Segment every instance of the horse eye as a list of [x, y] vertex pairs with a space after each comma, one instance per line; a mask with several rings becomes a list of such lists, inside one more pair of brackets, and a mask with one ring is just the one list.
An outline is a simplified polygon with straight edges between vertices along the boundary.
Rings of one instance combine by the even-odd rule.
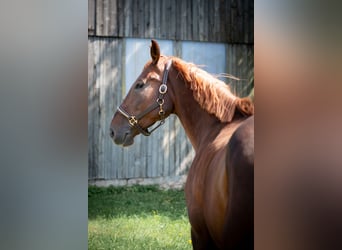
[[135, 89], [139, 89], [143, 88], [145, 84], [142, 82], [140, 82], [135, 85]]

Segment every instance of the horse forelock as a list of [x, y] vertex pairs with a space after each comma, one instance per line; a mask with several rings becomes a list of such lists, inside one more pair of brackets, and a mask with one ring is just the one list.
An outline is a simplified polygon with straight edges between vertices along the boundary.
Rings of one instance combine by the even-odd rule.
[[[236, 97], [230, 90], [229, 86], [222, 81], [191, 63], [187, 63], [178, 58], [173, 58], [173, 65], [189, 86], [193, 93], [194, 98], [200, 105], [204, 109], [209, 113], [215, 115], [221, 122], [228, 122], [232, 121], [236, 108], [246, 116], [252, 115], [254, 112], [254, 107], [252, 102], [250, 102], [250, 109], [247, 110], [246, 104], [247, 100], [243, 98]], [[244, 104], [243, 108], [239, 107]], [[244, 102], [240, 101], [243, 99]]]

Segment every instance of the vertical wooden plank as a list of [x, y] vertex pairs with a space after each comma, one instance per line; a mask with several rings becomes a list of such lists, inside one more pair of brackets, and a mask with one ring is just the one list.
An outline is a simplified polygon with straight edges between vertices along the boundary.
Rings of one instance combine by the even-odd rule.
[[96, 10], [95, 12], [96, 1], [94, 0], [88, 0], [88, 36], [94, 36], [95, 34], [95, 16]]
[[231, 34], [231, 43], [236, 43], [238, 39], [238, 15], [237, 4], [237, 0], [232, 0], [231, 3], [231, 9], [230, 14], [231, 12], [231, 19], [230, 17], [231, 23], [231, 30], [230, 28]]
[[158, 144], [157, 151], [157, 166], [156, 164], [157, 170], [157, 177], [159, 177], [163, 175], [163, 170], [164, 154], [162, 145], [163, 141], [163, 137], [162, 132], [161, 134], [159, 130], [158, 132], [158, 138], [156, 142], [157, 146]]
[[144, 177], [139, 175], [140, 173], [141, 160], [143, 156], [141, 153], [142, 136], [143, 135], [139, 135], [135, 137], [135, 141], [134, 143], [135, 145], [134, 150], [132, 153], [133, 162], [132, 166], [133, 170], [133, 178]]
[[227, 42], [229, 38], [230, 34], [230, 19], [229, 21], [230, 13], [230, 1], [228, 1], [220, 0], [218, 4], [219, 17], [218, 19], [219, 21], [214, 20], [214, 26], [220, 25], [219, 26], [219, 31], [217, 39], [217, 41], [223, 41]]
[[107, 20], [111, 17], [109, 17], [110, 7], [111, 1], [109, 0], [103, 0], [103, 13], [102, 17], [103, 31], [103, 36], [108, 37], [109, 35], [109, 20]]
[[176, 14], [175, 21], [176, 28], [175, 31], [175, 40], [179, 40], [181, 36], [182, 26], [181, 28], [182, 18], [182, 13], [181, 4], [180, 0], [176, 0], [175, 3], [176, 12], [174, 13]]
[[124, 35], [124, 30], [125, 24], [124, 20], [124, 15], [125, 7], [124, 9], [125, 4], [124, 4], [123, 0], [117, 0], [117, 36], [119, 37], [123, 37]]
[[146, 168], [147, 168], [146, 164], [147, 152], [147, 144], [149, 140], [149, 138], [144, 138], [141, 140], [140, 147], [140, 156], [139, 162], [140, 160], [139, 171], [138, 175], [141, 179], [141, 177], [145, 178], [147, 177], [147, 173]]
[[169, 1], [161, 1], [160, 10], [160, 32], [159, 36], [161, 39], [165, 39], [166, 38], [166, 34], [168, 31], [169, 30], [168, 26], [167, 11], [168, 13], [167, 8]]
[[254, 44], [254, 1], [252, 0], [249, 1], [248, 16], [248, 25], [249, 29], [248, 30], [249, 36], [248, 43], [250, 44]]
[[145, 38], [145, 26], [146, 24], [145, 19], [147, 19], [147, 15], [146, 17], [144, 11], [144, 5], [149, 1], [138, 1], [138, 10], [136, 14], [138, 16], [137, 21], [138, 19], [138, 31], [137, 29], [138, 34], [135, 37]]
[[91, 45], [91, 41], [88, 36], [88, 122], [88, 141], [88, 179], [92, 179], [93, 177], [93, 170], [94, 164], [93, 159], [94, 161], [93, 152], [93, 147], [90, 145], [93, 145], [93, 138], [92, 134], [93, 128], [93, 124], [91, 119], [93, 110], [93, 94], [94, 96], [92, 89], [94, 73], [93, 70], [93, 62], [92, 64], [93, 58], [93, 49]]
[[104, 18], [104, 1], [106, 0], [96, 0], [96, 34], [98, 36], [103, 36], [104, 32], [104, 22], [103, 24]]
[[156, 23], [156, 8], [155, 10], [156, 5], [155, 4], [156, 0], [150, 0], [150, 4], [148, 5], [149, 11], [148, 9], [149, 17], [149, 28], [150, 34], [149, 32], [150, 38], [155, 38], [156, 36], [156, 29], [158, 25], [160, 24]]
[[208, 14], [208, 1], [204, 0], [198, 0], [198, 37], [199, 41], [208, 41], [208, 15], [205, 14]]
[[192, 40], [194, 40], [198, 41], [199, 39], [199, 12], [200, 0], [193, 0], [192, 11]]
[[192, 40], [193, 36], [193, 15], [194, 15], [193, 11], [194, 1], [196, 0], [189, 0], [185, 1], [187, 5], [186, 8], [187, 11], [186, 16], [186, 21], [183, 25], [185, 26], [185, 35], [184, 40]]
[[139, 169], [139, 159], [140, 149], [141, 139], [142, 135], [139, 135], [135, 137], [134, 141], [134, 145], [129, 147], [127, 152], [129, 156], [130, 160], [130, 166], [129, 164], [130, 172], [130, 178], [137, 178], [138, 173]]
[[137, 143], [136, 145], [137, 140], [135, 138], [135, 144], [131, 146], [124, 149], [124, 154], [125, 159], [124, 166], [126, 169], [126, 178], [134, 178], [135, 176], [135, 161], [136, 157], [134, 153], [136, 149]]
[[176, 10], [177, 6], [174, 4], [178, 2], [171, 1], [167, 1], [169, 2], [167, 16], [168, 19], [166, 20], [169, 20], [169, 31], [165, 38], [170, 40], [174, 40], [176, 37], [176, 17], [177, 19]]
[[92, 179], [97, 177], [98, 157], [98, 152], [97, 147], [98, 143], [97, 139], [98, 119], [98, 97], [96, 85], [97, 72], [96, 67], [96, 58], [95, 39], [89, 37], [88, 42], [88, 161], [89, 167], [88, 178]]
[[103, 169], [103, 145], [101, 139], [101, 121], [102, 117], [101, 115], [102, 111], [101, 102], [100, 98], [102, 90], [101, 89], [101, 83], [103, 78], [104, 72], [103, 74], [102, 57], [102, 44], [101, 39], [99, 39], [97, 45], [97, 54], [98, 62], [99, 62], [97, 75], [99, 76], [96, 84], [98, 88], [99, 99], [99, 118], [98, 116], [99, 126], [97, 132], [98, 143], [97, 148], [98, 146], [98, 174], [97, 178], [102, 179], [104, 178]]
[[[112, 59], [110, 84], [108, 84], [108, 89], [107, 90], [108, 94], [107, 98], [109, 98], [109, 102], [108, 106], [109, 114], [107, 119], [108, 129], [109, 131], [109, 126], [117, 106], [121, 103], [122, 81], [122, 68], [123, 48], [121, 39], [113, 39], [114, 41], [113, 45], [113, 49], [109, 55]], [[119, 174], [119, 171], [122, 160], [121, 148], [115, 145], [112, 141], [110, 137], [107, 137], [110, 145], [108, 154], [112, 157], [108, 160], [110, 161], [110, 168], [113, 172], [111, 174], [112, 178], [118, 178]]]
[[105, 126], [106, 122], [106, 87], [108, 75], [107, 77], [108, 72], [109, 62], [107, 55], [108, 53], [108, 43], [106, 38], [104, 38], [100, 41], [102, 42], [101, 47], [101, 52], [102, 64], [101, 62], [102, 70], [102, 79], [100, 83], [99, 101], [100, 109], [101, 109], [100, 116], [100, 120], [99, 135], [101, 146], [101, 162], [102, 174], [102, 178], [107, 179], [108, 179], [107, 170], [107, 154], [106, 156], [107, 151], [106, 149], [107, 145], [105, 136], [106, 136]]
[[152, 139], [152, 160], [151, 165], [152, 173], [152, 177], [157, 177], [158, 175], [158, 167], [159, 161], [158, 163], [159, 157], [159, 151], [158, 153], [159, 145], [159, 138], [158, 133], [154, 133], [156, 134], [151, 134], [154, 136], [150, 139]]
[[112, 109], [112, 105], [110, 105], [113, 101], [113, 97], [109, 98], [111, 95], [112, 89], [110, 86], [112, 79], [111, 74], [112, 76], [113, 64], [112, 54], [113, 48], [113, 43], [112, 39], [106, 39], [106, 44], [105, 55], [107, 63], [106, 66], [106, 77], [103, 90], [104, 94], [104, 103], [103, 112], [104, 110], [105, 123], [101, 126], [103, 126], [103, 136], [104, 152], [105, 162], [104, 160], [106, 175], [106, 179], [112, 179], [117, 177], [112, 175], [112, 171], [111, 164], [112, 166], [111, 155], [111, 149], [112, 143], [109, 136], [109, 126]]
[[132, 26], [133, 28], [133, 0], [125, 0], [124, 3], [124, 36], [127, 37], [132, 37], [133, 31]]
[[126, 147], [124, 148], [123, 149], [123, 161], [122, 170], [124, 178], [130, 178], [130, 177], [129, 168], [130, 170], [129, 156], [127, 152], [128, 148]]
[[147, 173], [147, 177], [153, 177], [153, 169], [154, 159], [153, 146], [153, 142], [154, 142], [151, 137], [151, 140], [148, 140], [147, 145], [147, 154], [146, 163]]
[[145, 1], [143, 8], [144, 24], [145, 27], [143, 28], [145, 29], [144, 33], [144, 37], [148, 38], [152, 38], [153, 36], [152, 28], [153, 26], [153, 16], [152, 16], [150, 11], [150, 7], [152, 0], [148, 0], [150, 1]]
[[[118, 48], [117, 53], [114, 53], [113, 56], [116, 60], [115, 64], [119, 67], [117, 71], [119, 73], [120, 77], [119, 79], [115, 79], [116, 83], [117, 83], [117, 87], [114, 94], [113, 94], [115, 98], [114, 111], [116, 111], [116, 108], [121, 104], [122, 100], [123, 86], [125, 78], [125, 73], [124, 75], [125, 69], [126, 56], [125, 47], [125, 43], [123, 39], [118, 39], [119, 43], [119, 47]], [[117, 178], [122, 179], [126, 178], [126, 171], [124, 161], [124, 151], [122, 147], [114, 146], [112, 154], [112, 161], [115, 166], [117, 174]]]
[[114, 96], [117, 92], [117, 89], [120, 82], [120, 64], [117, 63], [118, 58], [120, 58], [121, 50], [119, 44], [119, 39], [111, 39], [110, 50], [110, 54], [108, 55], [110, 58], [110, 76], [109, 81], [106, 86], [106, 93], [107, 93], [106, 97], [108, 105], [106, 106], [107, 110], [107, 120], [106, 124], [107, 136], [106, 134], [107, 147], [106, 149], [108, 173], [111, 179], [117, 179], [118, 165], [114, 169], [113, 164], [112, 156], [113, 154], [113, 148], [114, 146], [110, 136], [109, 135], [110, 124], [115, 110], [117, 97]]
[[244, 29], [243, 36], [243, 43], [244, 43], [248, 44], [249, 40], [250, 31], [249, 28], [249, 2], [251, 1], [247, 0], [244, 0], [243, 17], [243, 31]]
[[233, 32], [232, 25], [233, 27], [232, 18], [232, 10], [231, 1], [225, 1], [225, 5], [224, 7], [226, 13], [225, 24], [227, 26], [226, 35], [227, 40], [223, 40], [231, 43], [233, 40]]
[[162, 147], [163, 149], [163, 172], [162, 176], [169, 176], [170, 160], [170, 128], [168, 119], [163, 126], [163, 143]]
[[108, 77], [108, 73], [109, 61], [107, 56], [108, 52], [108, 46], [107, 39], [105, 39], [107, 38], [101, 39], [101, 51], [100, 49], [102, 63], [101, 61], [101, 74], [99, 102], [100, 107], [101, 111], [100, 114], [100, 118], [99, 137], [101, 145], [100, 149], [101, 163], [102, 174], [102, 178], [106, 179], [108, 178], [107, 174], [106, 149], [106, 142], [105, 138], [106, 134], [105, 128], [106, 120], [106, 85], [107, 81], [106, 80]]
[[207, 4], [207, 12], [205, 13], [207, 22], [207, 37], [206, 41], [210, 41], [211, 42], [216, 41], [216, 33], [214, 25], [214, 22], [219, 22], [219, 19], [217, 19], [217, 15], [215, 12], [215, 5], [217, 1], [218, 0], [214, 0], [212, 1], [208, 1]]
[[[216, 0], [211, 4], [208, 6], [211, 8], [210, 12], [213, 17], [214, 18], [211, 18], [209, 17], [208, 23], [209, 21], [209, 33], [208, 37], [213, 36], [212, 42], [219, 42], [220, 36], [220, 28], [222, 24], [221, 25], [220, 8], [220, 0]], [[212, 35], [211, 33], [212, 31]]]
[[109, 6], [109, 11], [107, 19], [108, 19], [108, 35], [113, 37], [117, 37], [118, 35], [118, 25], [119, 27], [118, 18], [118, 1], [120, 0], [109, 0], [110, 5]]
[[155, 38], [160, 38], [161, 36], [161, 13], [162, 7], [161, 2], [163, 1], [155, 0], [154, 0], [153, 5], [153, 7], [151, 7], [154, 18], [155, 28], [155, 34], [154, 32]]
[[94, 149], [93, 151], [94, 147], [90, 146], [94, 144], [93, 140], [92, 131], [94, 130], [92, 121], [91, 119], [94, 107], [93, 104], [93, 99], [94, 93], [93, 88], [94, 76], [93, 63], [94, 57], [93, 53], [92, 40], [94, 39], [89, 39], [89, 36], [88, 38], [88, 179], [93, 179], [94, 159], [93, 155]]
[[100, 161], [99, 156], [99, 150], [100, 152], [98, 134], [99, 118], [100, 110], [98, 97], [99, 95], [99, 86], [98, 82], [100, 78], [100, 74], [99, 53], [99, 43], [98, 39], [94, 39], [93, 45], [94, 53], [94, 67], [95, 81], [93, 86], [94, 90], [94, 109], [96, 110], [96, 114], [94, 111], [93, 116], [95, 121], [94, 122], [93, 141], [93, 148], [96, 152], [96, 158], [94, 159], [96, 166], [96, 175], [95, 179], [99, 177], [100, 166], [99, 161]]
[[132, 3], [132, 13], [133, 11], [132, 20], [132, 37], [139, 37], [139, 19], [138, 10], [139, 12], [138, 5], [138, 0], [133, 0]]
[[239, 0], [238, 2], [237, 0], [237, 41], [235, 42], [239, 43], [243, 43], [244, 39], [244, 27], [243, 23], [244, 19], [243, 18], [244, 2], [243, 0]]

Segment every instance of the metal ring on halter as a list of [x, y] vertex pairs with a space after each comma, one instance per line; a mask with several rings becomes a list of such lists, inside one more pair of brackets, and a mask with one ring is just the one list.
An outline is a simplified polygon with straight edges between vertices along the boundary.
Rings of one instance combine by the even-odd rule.
[[158, 98], [156, 101], [160, 106], [164, 104], [164, 99], [162, 99]]
[[167, 85], [163, 83], [163, 84], [160, 85], [159, 90], [160, 95], [161, 94], [165, 94], [167, 91]]

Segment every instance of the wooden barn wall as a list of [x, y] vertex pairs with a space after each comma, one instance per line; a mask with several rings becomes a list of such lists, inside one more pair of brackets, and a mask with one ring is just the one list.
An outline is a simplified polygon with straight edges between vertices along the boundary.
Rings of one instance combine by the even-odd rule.
[[248, 0], [143, 0], [88, 0], [89, 17], [88, 20], [88, 33], [90, 36], [109, 37], [117, 37], [152, 38], [158, 39], [202, 41], [213, 42], [253, 44], [254, 40], [254, 0]]
[[[88, 0], [89, 17], [88, 22], [88, 143], [88, 174], [90, 182], [98, 181], [111, 184], [126, 185], [131, 179], [136, 181], [130, 183], [155, 183], [143, 181], [148, 180], [170, 181], [185, 180], [179, 178], [186, 175], [195, 154], [178, 119], [174, 116], [170, 116], [164, 125], [158, 129], [149, 137], [137, 136], [133, 146], [126, 148], [115, 146], [109, 136], [109, 125], [116, 108], [122, 101], [124, 89], [125, 43], [125, 38], [150, 38], [171, 40], [176, 42], [187, 41], [216, 42], [225, 43], [226, 59], [226, 72], [242, 79], [240, 81], [228, 80], [234, 93], [240, 96], [248, 95], [253, 84], [254, 55], [253, 40], [253, 13], [254, 9], [253, 1], [193, 0], [177, 0], [173, 1], [161, 0], [147, 0], [143, 1], [131, 0]], [[176, 46], [174, 55], [181, 56]]]

